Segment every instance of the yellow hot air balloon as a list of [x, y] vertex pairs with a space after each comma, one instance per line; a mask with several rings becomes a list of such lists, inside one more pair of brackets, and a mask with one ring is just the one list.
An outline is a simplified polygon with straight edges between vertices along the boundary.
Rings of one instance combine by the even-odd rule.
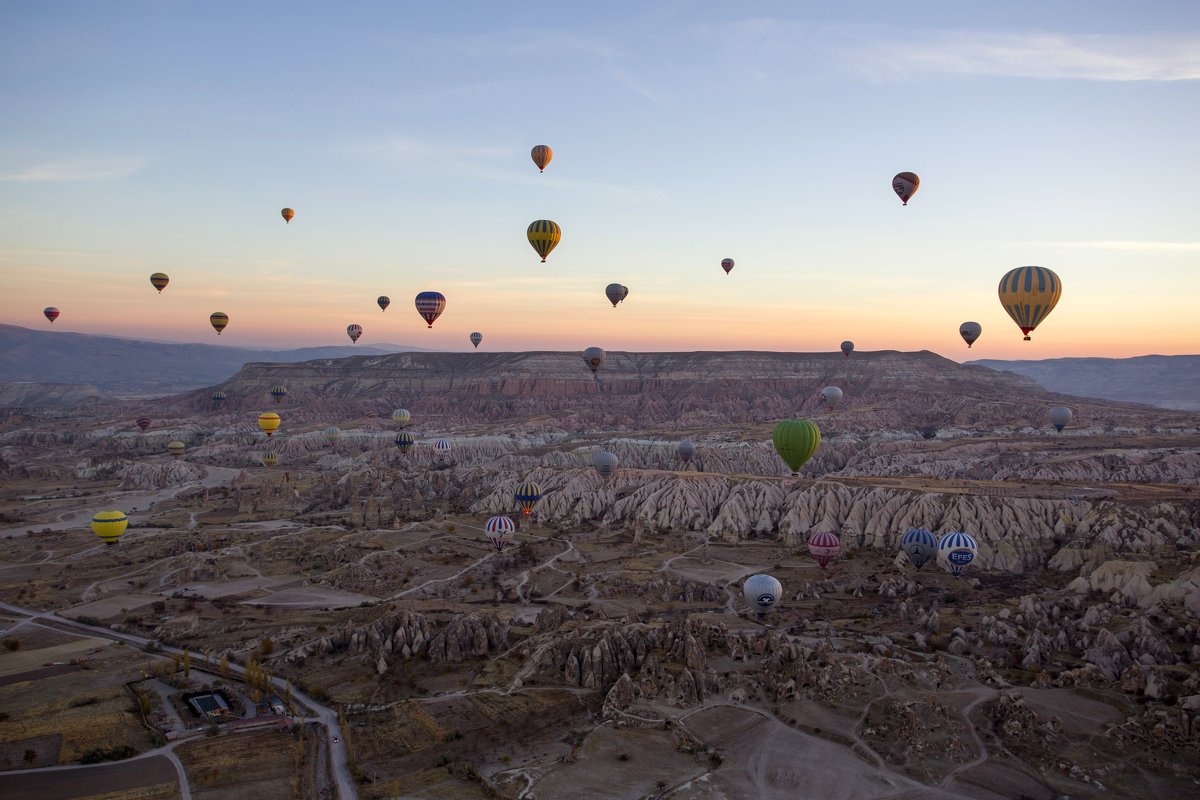
[[544, 172], [545, 167], [549, 164], [553, 156], [553, 152], [551, 147], [547, 145], [538, 145], [532, 148], [531, 153], [532, 159], [539, 170]]
[[261, 454], [261, 461], [266, 467], [270, 468], [276, 465], [279, 459], [277, 453], [273, 451], [267, 451]]
[[294, 218], [295, 214], [294, 210], [291, 208], [283, 208], [281, 211], [281, 215], [284, 219], [286, 223], [290, 224], [290, 221]]
[[167, 451], [173, 458], [177, 460], [183, 457], [186, 451], [186, 444], [180, 441], [172, 441], [167, 446]]
[[541, 257], [542, 262], [545, 262], [548, 255], [557, 245], [561, 238], [561, 229], [558, 224], [550, 220], [537, 220], [530, 224], [527, 230], [527, 237], [530, 244]]
[[1030, 340], [1030, 334], [1053, 310], [1060, 298], [1062, 287], [1059, 277], [1051, 269], [1034, 266], [1024, 266], [1009, 271], [1002, 279], [999, 285], [999, 299], [1005, 310], [1022, 331], [1025, 342]]
[[228, 324], [229, 320], [228, 315], [222, 312], [215, 312], [210, 315], [210, 323], [219, 336]]
[[124, 512], [117, 510], [110, 510], [96, 513], [91, 522], [92, 531], [108, 545], [116, 544], [125, 531], [128, 525], [128, 518]]
[[169, 276], [161, 272], [155, 272], [150, 277], [150, 281], [153, 287], [161, 294], [162, 290], [169, 284]]
[[258, 424], [261, 430], [269, 437], [280, 427], [281, 419], [279, 414], [274, 412], [263, 412], [258, 417]]

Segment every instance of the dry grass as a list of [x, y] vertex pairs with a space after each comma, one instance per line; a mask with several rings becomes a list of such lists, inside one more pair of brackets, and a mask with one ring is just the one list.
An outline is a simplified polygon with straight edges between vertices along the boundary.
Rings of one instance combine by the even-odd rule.
[[290, 734], [273, 731], [256, 731], [199, 740], [177, 747], [176, 752], [185, 765], [193, 797], [199, 800], [273, 800], [277, 798], [302, 797], [301, 775], [304, 761], [304, 745]]
[[[132, 699], [122, 686], [88, 687], [86, 675], [72, 674], [42, 681], [17, 683], [0, 688], [0, 706], [8, 711], [10, 718], [0, 723], [0, 742], [16, 742], [24, 739], [61, 734], [60, 763], [75, 762], [86, 752], [95, 748], [109, 749], [126, 745], [140, 752], [152, 746], [149, 735], [141, 725], [138, 716], [130, 711]], [[42, 692], [42, 684], [58, 684], [57, 691]], [[63, 686], [63, 680], [72, 682]]]
[[77, 800], [177, 800], [180, 796], [177, 785], [173, 783], [163, 783], [154, 785], [98, 794], [77, 798]]

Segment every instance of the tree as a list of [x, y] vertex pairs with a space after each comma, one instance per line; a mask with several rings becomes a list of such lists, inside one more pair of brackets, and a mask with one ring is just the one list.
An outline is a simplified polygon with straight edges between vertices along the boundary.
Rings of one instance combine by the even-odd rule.
[[24, 751], [23, 759], [26, 764], [31, 765], [36, 761], [37, 757], [37, 753], [32, 749], [28, 749]]
[[220, 665], [220, 672], [223, 678], [228, 678], [228, 654], [223, 654], [221, 658]]

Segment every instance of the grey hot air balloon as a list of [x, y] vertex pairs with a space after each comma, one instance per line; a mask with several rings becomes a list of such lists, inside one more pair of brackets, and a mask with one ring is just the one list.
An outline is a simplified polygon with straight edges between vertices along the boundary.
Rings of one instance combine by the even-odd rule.
[[979, 337], [982, 329], [979, 323], [971, 321], [961, 323], [959, 330], [960, 335], [970, 348]]
[[694, 443], [689, 440], [682, 440], [677, 447], [677, 455], [680, 461], [686, 463], [691, 461], [696, 452], [696, 447]]
[[756, 574], [747, 578], [743, 585], [743, 595], [748, 602], [757, 612], [761, 617], [776, 606], [782, 595], [782, 587], [780, 582], [774, 577], [764, 574]]
[[391, 416], [394, 423], [400, 428], [405, 428], [411, 423], [411, 415], [409, 411], [405, 409], [399, 408], [394, 410]]
[[594, 375], [603, 364], [606, 357], [605, 351], [598, 347], [589, 347], [583, 351], [582, 357], [585, 363]]
[[473, 332], [469, 335], [469, 339], [476, 350], [482, 341], [483, 337], [482, 333], [478, 332]]
[[839, 387], [833, 386], [827, 386], [821, 390], [820, 395], [824, 403], [827, 410], [833, 410], [843, 398], [843, 392]]
[[628, 288], [623, 285], [616, 283], [611, 283], [606, 287], [605, 292], [608, 299], [612, 304], [614, 308], [627, 297], [629, 292]]
[[618, 458], [610, 452], [602, 451], [594, 454], [593, 461], [594, 469], [603, 477], [607, 478], [614, 474], [618, 466]]
[[1073, 417], [1073, 413], [1070, 408], [1059, 406], [1050, 409], [1048, 413], [1049, 420], [1056, 430], [1060, 432], [1070, 423]]
[[854, 342], [849, 340], [845, 340], [840, 344], [840, 348], [845, 357], [849, 357], [855, 348]]

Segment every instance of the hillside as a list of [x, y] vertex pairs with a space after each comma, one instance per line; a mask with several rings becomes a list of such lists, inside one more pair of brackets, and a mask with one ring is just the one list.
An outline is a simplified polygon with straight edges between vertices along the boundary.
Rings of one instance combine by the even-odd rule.
[[89, 384], [105, 391], [126, 394], [172, 393], [209, 385], [226, 379], [247, 363], [256, 361], [293, 362], [324, 358], [334, 358], [356, 353], [376, 355], [417, 348], [402, 346], [343, 346], [313, 347], [288, 350], [254, 349], [203, 344], [174, 344], [46, 330], [40, 331], [12, 325], [0, 325], [0, 382], [32, 382], [62, 384]]
[[1142, 403], [1165, 408], [1196, 411], [1200, 409], [1200, 355], [1186, 355], [1170, 356], [1149, 355], [1123, 359], [1101, 358], [1065, 358], [1041, 360], [980, 360], [967, 363], [1027, 376], [1049, 391], [1079, 396]]

